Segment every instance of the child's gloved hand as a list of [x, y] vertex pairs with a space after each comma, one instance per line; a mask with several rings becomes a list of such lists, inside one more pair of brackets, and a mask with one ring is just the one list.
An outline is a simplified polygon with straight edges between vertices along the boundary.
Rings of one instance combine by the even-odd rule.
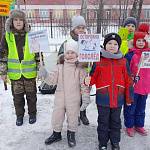
[[7, 75], [1, 75], [1, 79], [5, 82], [7, 82]]
[[85, 85], [90, 85], [91, 77], [86, 77], [84, 81], [85, 83]]
[[133, 79], [134, 83], [136, 83], [140, 80], [140, 76], [134, 76], [134, 81]]
[[45, 79], [48, 75], [48, 73], [46, 69], [42, 66], [42, 67], [39, 68], [38, 74], [38, 78], [43, 79]]
[[131, 106], [131, 103], [126, 103], [127, 106]]

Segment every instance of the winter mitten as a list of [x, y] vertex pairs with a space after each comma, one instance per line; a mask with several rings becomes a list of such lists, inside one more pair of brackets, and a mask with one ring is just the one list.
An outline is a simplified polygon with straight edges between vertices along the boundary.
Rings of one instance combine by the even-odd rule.
[[90, 103], [91, 102], [90, 99], [90, 94], [89, 96], [87, 95], [82, 95], [82, 104], [80, 108], [80, 111], [84, 111]]
[[131, 106], [131, 103], [126, 103], [127, 106]]
[[134, 79], [134, 83], [136, 83], [140, 80], [140, 76], [135, 76]]
[[1, 75], [1, 79], [5, 82], [7, 83], [7, 75]]
[[48, 73], [46, 69], [42, 66], [42, 68], [41, 66], [38, 73], [38, 77], [41, 79], [45, 79], [48, 75]]

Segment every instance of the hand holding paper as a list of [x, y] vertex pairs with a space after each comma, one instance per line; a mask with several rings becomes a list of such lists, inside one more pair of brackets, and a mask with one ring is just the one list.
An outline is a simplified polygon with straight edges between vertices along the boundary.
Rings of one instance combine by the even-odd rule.
[[90, 85], [91, 77], [86, 77], [85, 80], [85, 85], [89, 85], [88, 86]]

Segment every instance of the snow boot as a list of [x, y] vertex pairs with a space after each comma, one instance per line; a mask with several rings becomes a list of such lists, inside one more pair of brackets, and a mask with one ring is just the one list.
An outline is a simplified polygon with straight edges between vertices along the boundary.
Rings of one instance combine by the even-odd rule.
[[67, 133], [68, 145], [69, 147], [73, 147], [76, 146], [75, 134], [76, 133], [68, 130]]
[[45, 140], [45, 144], [48, 145], [53, 144], [51, 143], [57, 142], [61, 140], [62, 140], [61, 132], [57, 132], [53, 131], [53, 133], [50, 137]]
[[36, 116], [29, 116], [29, 122], [30, 124], [34, 124], [36, 121]]
[[17, 127], [18, 126], [22, 126], [23, 124], [23, 117], [17, 117], [16, 122]]
[[80, 111], [80, 118], [83, 124], [85, 125], [89, 125], [89, 121], [86, 115], [86, 110], [82, 111]]
[[126, 132], [128, 136], [133, 137], [134, 137], [135, 133], [135, 129], [133, 128], [126, 128]]
[[119, 143], [111, 143], [112, 149], [113, 150], [120, 150], [120, 148]]
[[107, 146], [99, 146], [99, 150], [107, 150]]
[[135, 127], [135, 129], [139, 134], [143, 136], [147, 136], [148, 134], [146, 130], [142, 127]]

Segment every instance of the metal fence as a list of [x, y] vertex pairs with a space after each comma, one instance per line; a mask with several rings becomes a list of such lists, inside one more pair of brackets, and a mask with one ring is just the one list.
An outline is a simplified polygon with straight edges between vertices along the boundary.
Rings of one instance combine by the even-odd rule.
[[[54, 18], [53, 18], [51, 14], [50, 17], [37, 17], [27, 18], [28, 21], [31, 26], [32, 31], [36, 31], [46, 29], [48, 33], [48, 37], [50, 42], [50, 46], [53, 51], [57, 51], [58, 50], [60, 45], [65, 39], [69, 37], [70, 32], [71, 28], [71, 19], [66, 17], [62, 19]], [[106, 35], [108, 33], [113, 32], [117, 32], [120, 26], [120, 22], [121, 22], [124, 20], [114, 19], [109, 18], [111, 19], [105, 19], [101, 20], [101, 32], [102, 36]], [[87, 32], [90, 33], [97, 33], [97, 19], [89, 19], [86, 21], [87, 25]], [[141, 19], [140, 22], [149, 22], [150, 20]], [[4, 20], [3, 21], [1, 20], [1, 22], [3, 22], [2, 28], [1, 29], [3, 33], [4, 27]], [[3, 19], [7, 19], [4, 17], [3, 17]]]
[[7, 17], [2, 16], [4, 17], [0, 16], [0, 40], [2, 35], [5, 31], [5, 20], [6, 22]]
[[[51, 51], [58, 51], [59, 48], [61, 44], [65, 39], [69, 37], [71, 28], [71, 19], [66, 18], [62, 19], [52, 18], [51, 16], [49, 17], [42, 17], [44, 18], [36, 17], [28, 18], [28, 22], [30, 23], [32, 31], [34, 31], [46, 29], [48, 33], [48, 35], [50, 46]], [[121, 22], [123, 22], [123, 20], [115, 19], [105, 19], [101, 20], [101, 32], [102, 36], [104, 36], [108, 33], [113, 32], [118, 32], [118, 30], [120, 26]], [[87, 33], [97, 33], [97, 19], [89, 19], [86, 21], [87, 25]], [[145, 20], [143, 19], [139, 21], [142, 22], [147, 22], [150, 20]]]
[[[34, 31], [41, 29], [41, 30], [46, 28], [49, 33], [49, 38], [56, 38], [54, 39], [61, 38], [65, 38], [69, 36], [69, 33], [71, 29], [71, 19], [66, 19], [42, 18], [28, 18], [28, 22], [29, 22], [31, 26]], [[118, 20], [102, 20], [101, 28], [101, 32], [103, 36], [104, 35], [112, 31], [115, 32], [117, 32], [119, 26], [118, 24]], [[91, 20], [87, 20], [87, 32], [90, 33], [96, 33], [97, 31], [97, 20], [95, 19], [89, 19]]]
[[[47, 29], [49, 33], [49, 38], [53, 38], [56, 39], [61, 38], [65, 38], [69, 36], [69, 33], [71, 29], [71, 19], [66, 18], [62, 19], [60, 19], [49, 17], [42, 18], [38, 17], [34, 18], [36, 17], [32, 18], [28, 18], [28, 20], [31, 26], [34, 31], [41, 29]], [[105, 19], [101, 20], [101, 32], [102, 36], [103, 36], [110, 32], [117, 32], [120, 26], [120, 22], [122, 22], [122, 20], [116, 19]], [[97, 31], [97, 19], [88, 19], [87, 22], [87, 29], [88, 33], [96, 33]], [[147, 20], [143, 19], [139, 21], [142, 22], [149, 22], [149, 20]]]

